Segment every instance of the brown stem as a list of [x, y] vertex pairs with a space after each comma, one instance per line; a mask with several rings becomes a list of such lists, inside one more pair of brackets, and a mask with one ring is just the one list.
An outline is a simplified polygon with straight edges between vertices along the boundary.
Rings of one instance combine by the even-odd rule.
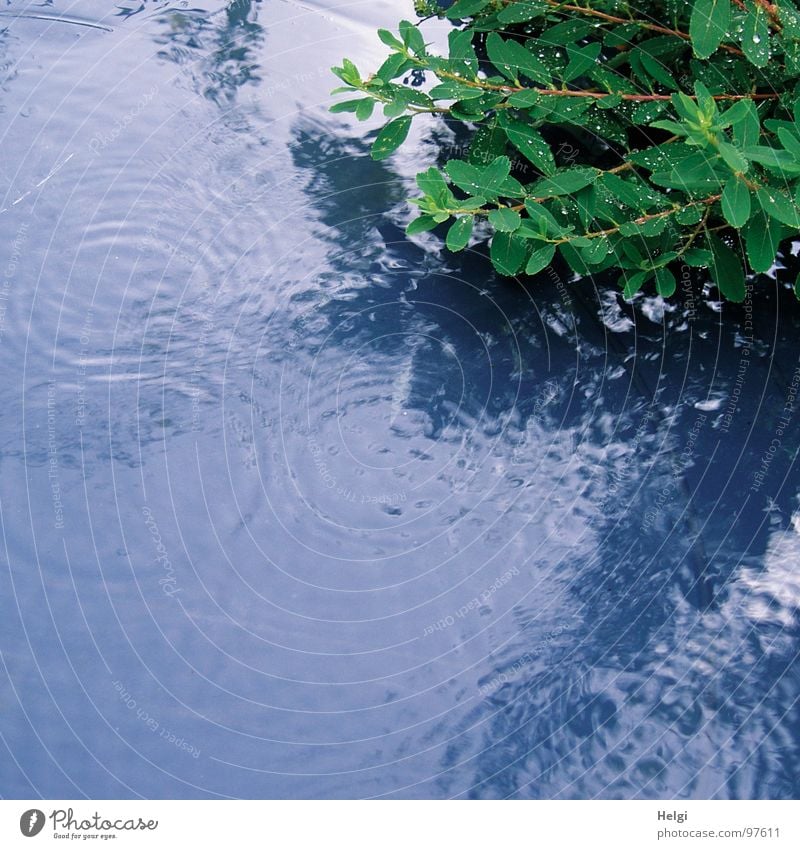
[[[691, 41], [690, 35], [682, 31], [666, 27], [646, 21], [616, 16], [593, 9], [575, 5], [562, 3], [557, 0], [544, 0], [548, 5], [557, 10], [564, 10], [587, 16], [593, 17], [615, 24], [633, 24], [643, 29], [679, 38], [687, 41]], [[719, 49], [738, 55], [743, 55], [741, 50], [731, 45], [721, 44]]]
[[[643, 94], [604, 92], [570, 89], [550, 89], [531, 87], [494, 84], [475, 79], [470, 79], [451, 72], [441, 71], [435, 71], [436, 75], [443, 79], [450, 79], [470, 87], [512, 94], [523, 91], [533, 91], [543, 96], [580, 97], [599, 99], [615, 96], [620, 96], [623, 100], [639, 102], [671, 101], [672, 95], [665, 94]], [[725, 101], [733, 101], [747, 99], [757, 100], [776, 99], [781, 95], [777, 93], [756, 93], [743, 95], [731, 94], [721, 94], [712, 96], [714, 100]], [[696, 95], [686, 94], [689, 98], [696, 99]]]

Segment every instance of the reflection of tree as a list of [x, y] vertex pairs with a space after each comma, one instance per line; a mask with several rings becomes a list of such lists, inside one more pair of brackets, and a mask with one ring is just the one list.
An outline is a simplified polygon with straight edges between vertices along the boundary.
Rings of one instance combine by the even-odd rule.
[[[738, 619], [729, 599], [742, 599], [742, 585], [762, 587], [777, 573], [762, 498], [740, 513], [756, 463], [769, 441], [751, 425], [782, 410], [787, 386], [769, 367], [773, 358], [797, 361], [793, 343], [798, 322], [783, 295], [759, 294], [761, 312], [785, 316], [780, 339], [771, 340], [768, 317], [758, 322], [745, 389], [730, 432], [722, 440], [714, 400], [729, 397], [742, 364], [742, 313], [731, 307], [724, 318], [701, 303], [690, 318], [680, 306], [665, 312], [653, 301], [633, 311], [606, 288], [594, 302], [590, 285], [568, 286], [572, 309], [566, 308], [558, 270], [523, 287], [494, 278], [485, 259], [468, 252], [457, 256], [424, 249], [406, 239], [393, 217], [409, 188], [383, 164], [370, 161], [365, 145], [338, 137], [332, 125], [303, 120], [295, 127], [294, 163], [308, 175], [307, 194], [329, 244], [326, 276], [348, 284], [345, 297], [327, 300], [315, 315], [326, 317], [325, 339], [352, 350], [383, 334], [372, 367], [399, 370], [404, 404], [445, 428], [446, 413], [459, 403], [468, 416], [449, 420], [449, 427], [466, 435], [477, 420], [483, 436], [499, 436], [493, 457], [517, 478], [526, 493], [522, 551], [542, 577], [540, 594], [560, 599], [544, 611], [544, 599], [530, 596], [514, 610], [513, 637], [496, 652], [475, 684], [477, 704], [454, 730], [459, 738], [442, 760], [441, 794], [458, 793], [473, 783], [473, 795], [571, 796], [698, 795], [747, 796], [760, 769], [781, 797], [791, 793], [790, 781], [769, 732], [775, 722], [791, 751], [800, 743], [783, 712], [792, 703], [778, 685], [797, 646], [797, 615], [786, 605], [781, 612], [793, 629], [771, 658], [769, 616]], [[445, 348], [421, 344], [413, 357], [399, 349], [404, 335], [418, 331], [443, 341], [463, 370], [463, 384], [450, 373]], [[787, 516], [800, 476], [786, 457], [774, 473], [776, 498]], [[749, 646], [763, 676], [754, 682], [736, 647]], [[738, 751], [756, 755], [741, 771]], [[542, 534], [555, 526], [557, 531], [542, 549]], [[728, 742], [732, 733], [740, 741], [735, 752]], [[789, 481], [776, 491], [788, 467]]]
[[264, 40], [264, 28], [256, 21], [260, 0], [234, 0], [218, 13], [206, 13], [168, 9], [156, 19], [166, 28], [155, 40], [164, 46], [158, 56], [181, 65], [193, 62], [199, 69], [196, 75], [198, 86], [206, 97], [220, 105], [234, 101], [240, 89], [246, 85], [256, 83], [261, 79], [255, 57]]

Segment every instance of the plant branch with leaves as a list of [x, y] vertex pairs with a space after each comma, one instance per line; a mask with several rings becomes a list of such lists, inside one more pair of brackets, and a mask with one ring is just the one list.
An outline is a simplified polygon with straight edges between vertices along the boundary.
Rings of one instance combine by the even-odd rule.
[[675, 292], [677, 265], [707, 268], [724, 298], [744, 300], [746, 273], [770, 270], [781, 242], [800, 233], [800, 10], [795, 2], [756, 0], [665, 0], [636, 7], [617, 0], [589, 0], [584, 4], [563, 4], [553, 0], [458, 0], [445, 10], [428, 0], [422, 13], [452, 20], [446, 52], [430, 48], [421, 25], [400, 21], [397, 34], [381, 29], [377, 36], [392, 52], [375, 73], [363, 78], [350, 59], [333, 69], [344, 85], [334, 91], [352, 95], [331, 108], [367, 120], [378, 106], [388, 120], [373, 144], [372, 157], [383, 160], [404, 143], [414, 120], [438, 120], [463, 125], [472, 136], [465, 156], [428, 169], [416, 177], [421, 196], [411, 199], [421, 214], [407, 227], [410, 235], [446, 225], [445, 242], [450, 251], [461, 251], [473, 241], [490, 240], [490, 258], [501, 275], [537, 274], [559, 255], [580, 276], [616, 268], [628, 299], [653, 280], [657, 293], [667, 297]]

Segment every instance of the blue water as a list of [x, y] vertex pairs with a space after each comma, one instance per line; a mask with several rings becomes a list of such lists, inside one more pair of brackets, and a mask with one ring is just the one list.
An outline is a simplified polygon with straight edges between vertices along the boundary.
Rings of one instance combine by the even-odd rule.
[[722, 307], [696, 279], [669, 305], [649, 296], [627, 306], [609, 280], [574, 281], [563, 267], [522, 283], [495, 277], [481, 249], [451, 256], [436, 235], [405, 238], [414, 173], [459, 139], [445, 125], [421, 122], [399, 155], [380, 165], [367, 156], [379, 120], [362, 126], [329, 114], [330, 66], [348, 54], [366, 71], [385, 54], [373, 31], [411, 14], [410, 3], [368, 2], [99, 3], [58, 1], [39, 5], [12, 2], [0, 10], [0, 220], [4, 237], [0, 265], [0, 520], [0, 796], [27, 797], [798, 798], [800, 742], [800, 473], [797, 462], [800, 317], [783, 264], [757, 281], [750, 304]]

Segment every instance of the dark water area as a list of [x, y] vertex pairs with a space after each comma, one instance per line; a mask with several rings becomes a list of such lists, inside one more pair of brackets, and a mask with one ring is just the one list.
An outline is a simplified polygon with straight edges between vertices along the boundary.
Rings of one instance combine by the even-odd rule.
[[608, 280], [574, 281], [563, 267], [522, 282], [495, 277], [482, 248], [452, 256], [434, 234], [405, 238], [414, 174], [457, 140], [446, 126], [423, 121], [388, 164], [367, 156], [380, 120], [357, 126], [328, 113], [331, 65], [347, 54], [365, 71], [386, 53], [373, 31], [413, 15], [409, 3], [56, 3], [0, 7], [0, 219], [4, 238], [0, 266], [0, 560], [0, 795], [6, 798], [343, 798], [798, 798], [800, 744], [800, 471], [797, 463], [800, 314], [783, 265], [757, 280], [746, 305], [722, 306], [694, 279], [672, 304], [648, 296], [626, 305]]

